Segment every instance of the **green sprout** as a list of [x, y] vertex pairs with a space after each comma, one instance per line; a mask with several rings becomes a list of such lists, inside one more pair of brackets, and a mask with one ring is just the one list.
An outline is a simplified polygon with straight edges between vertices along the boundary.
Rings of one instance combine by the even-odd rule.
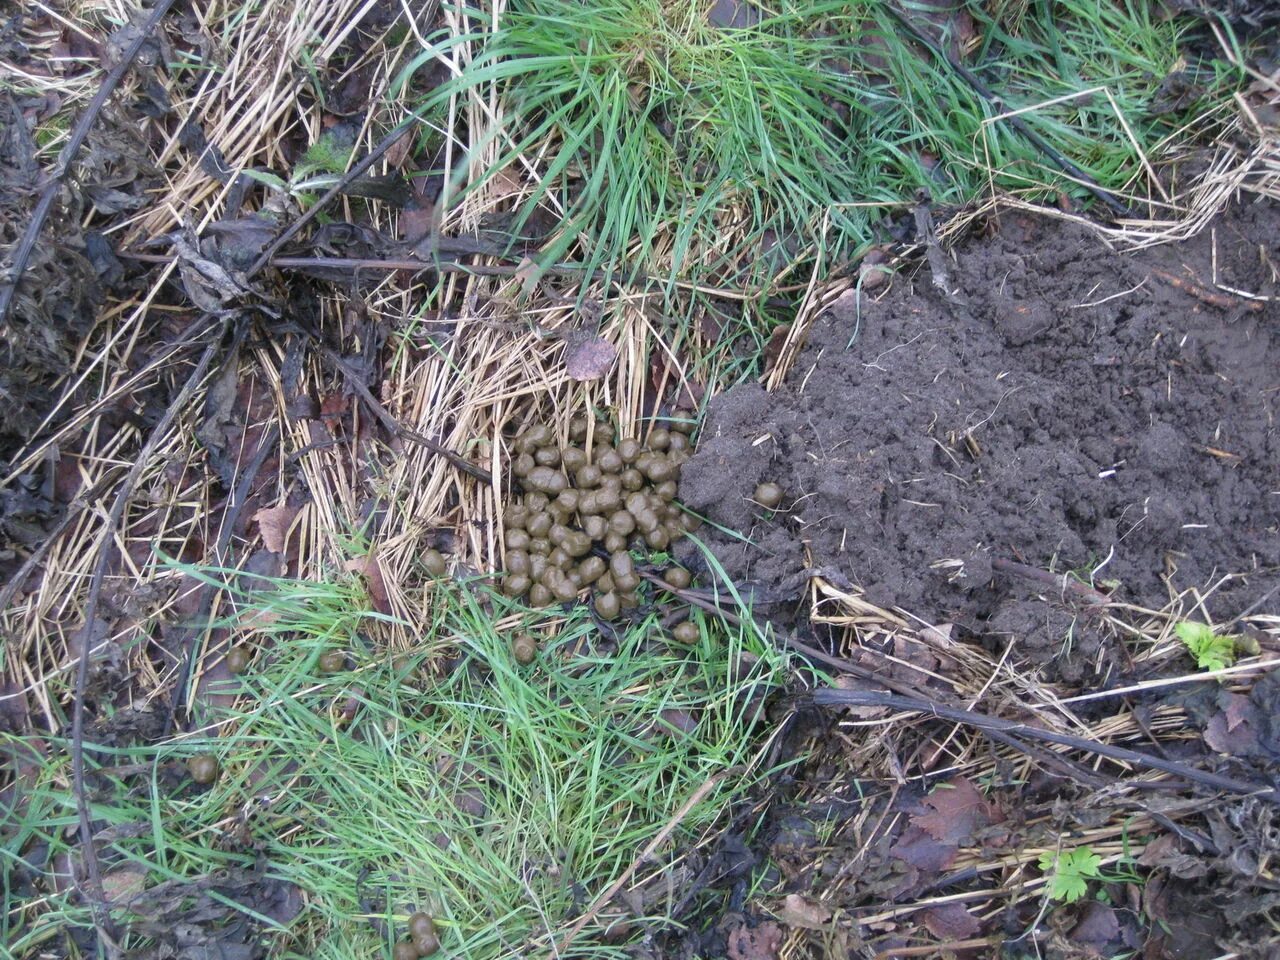
[[1175, 626], [1175, 633], [1196, 661], [1198, 667], [1203, 670], [1212, 671], [1222, 670], [1234, 663], [1236, 656], [1236, 642], [1238, 638], [1233, 635], [1215, 635], [1212, 628], [1206, 624], [1184, 620]]
[[1086, 894], [1088, 879], [1102, 879], [1100, 868], [1101, 859], [1088, 845], [1072, 850], [1056, 852], [1047, 851], [1039, 856], [1038, 867], [1048, 876], [1048, 896], [1054, 900], [1073, 903]]

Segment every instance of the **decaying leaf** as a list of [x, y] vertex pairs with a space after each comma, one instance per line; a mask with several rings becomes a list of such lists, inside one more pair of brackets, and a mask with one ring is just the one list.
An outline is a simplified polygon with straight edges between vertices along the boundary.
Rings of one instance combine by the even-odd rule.
[[732, 960], [774, 960], [778, 957], [783, 939], [781, 928], [774, 922], [764, 922], [755, 927], [740, 926], [730, 932], [726, 938], [727, 956]]
[[117, 905], [126, 904], [144, 890], [148, 870], [136, 865], [125, 865], [103, 875], [102, 880], [103, 894], [108, 902]]
[[565, 356], [566, 370], [570, 377], [577, 381], [588, 381], [600, 379], [612, 368], [617, 356], [617, 350], [612, 344], [600, 337], [591, 337], [568, 343]]
[[784, 899], [783, 906], [778, 912], [778, 918], [786, 925], [795, 928], [814, 930], [825, 930], [831, 921], [832, 911], [821, 904], [796, 894], [789, 894]]
[[912, 817], [912, 823], [924, 830], [940, 842], [959, 844], [971, 839], [974, 833], [995, 821], [994, 812], [991, 806], [977, 789], [965, 778], [957, 777], [935, 789], [924, 802], [931, 811]]
[[918, 915], [925, 928], [934, 936], [943, 941], [953, 941], [966, 939], [978, 933], [980, 929], [980, 924], [961, 903], [949, 903], [928, 908]]
[[384, 572], [375, 552], [371, 552], [363, 557], [352, 558], [346, 562], [345, 567], [348, 571], [361, 574], [365, 580], [367, 589], [375, 609], [380, 613], [387, 615], [392, 613]]
[[253, 518], [257, 523], [265, 548], [274, 553], [283, 553], [285, 548], [287, 532], [299, 510], [295, 507], [291, 507], [286, 502], [274, 507], [260, 509], [254, 513]]

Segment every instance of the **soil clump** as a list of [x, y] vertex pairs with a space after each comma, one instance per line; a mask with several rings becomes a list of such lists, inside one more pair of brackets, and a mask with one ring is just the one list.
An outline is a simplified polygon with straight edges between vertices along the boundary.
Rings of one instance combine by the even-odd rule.
[[[1230, 210], [1194, 240], [1120, 256], [1081, 225], [1008, 212], [955, 251], [949, 266], [954, 292], [949, 298], [933, 286], [928, 271], [900, 277], [879, 301], [849, 293], [818, 320], [785, 388], [771, 395], [755, 384], [737, 387], [712, 401], [695, 456], [683, 468], [679, 494], [684, 503], [749, 541], [707, 529], [707, 539], [731, 577], [797, 596], [813, 568], [857, 585], [873, 603], [989, 634], [1034, 637], [1060, 647], [1075, 618], [1033, 599], [1061, 592], [1052, 582], [1028, 580], [1024, 567], [1075, 576], [1121, 601], [1161, 608], [1174, 590], [1210, 586], [1227, 574], [1244, 574], [1219, 587], [1210, 608], [1224, 620], [1264, 593], [1280, 563], [1280, 461], [1276, 416], [1280, 395], [1280, 343], [1275, 204], [1259, 202]], [[762, 482], [778, 482], [786, 493], [776, 511], [752, 501], [752, 493]]]

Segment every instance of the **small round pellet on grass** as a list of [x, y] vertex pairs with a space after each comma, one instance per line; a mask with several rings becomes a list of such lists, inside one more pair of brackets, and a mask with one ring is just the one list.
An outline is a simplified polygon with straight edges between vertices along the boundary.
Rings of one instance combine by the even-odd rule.
[[413, 943], [417, 951], [419, 957], [428, 957], [437, 953], [440, 947], [438, 939], [434, 932], [423, 936], [413, 938]]
[[659, 551], [665, 550], [669, 545], [670, 541], [670, 535], [668, 529], [664, 526], [658, 525], [653, 529], [645, 533], [644, 538], [646, 546], [652, 550]]
[[700, 638], [700, 632], [697, 626], [691, 621], [685, 621], [673, 627], [672, 634], [675, 640], [681, 644], [690, 645], [697, 643]]
[[680, 567], [670, 567], [663, 573], [663, 579], [668, 585], [677, 589], [685, 589], [689, 587], [691, 583], [691, 574], [687, 569]]
[[597, 596], [595, 600], [595, 609], [598, 615], [604, 619], [611, 619], [615, 618], [620, 614], [621, 606], [618, 596], [614, 593], [608, 592]]
[[220, 765], [217, 759], [211, 754], [200, 754], [187, 759], [187, 768], [192, 780], [196, 783], [202, 785], [209, 785], [216, 781], [220, 773]]
[[772, 482], [765, 482], [758, 485], [754, 493], [753, 499], [760, 505], [771, 510], [778, 508], [783, 501], [783, 490], [779, 484]]
[[425, 570], [431, 577], [436, 578], [443, 577], [447, 571], [447, 561], [440, 551], [433, 549], [428, 549], [423, 555], [422, 560]]
[[318, 666], [321, 672], [328, 673], [335, 673], [343, 671], [346, 667], [346, 653], [341, 650], [327, 650], [319, 656]]
[[522, 665], [527, 665], [533, 662], [537, 654], [537, 642], [527, 634], [517, 634], [512, 643], [512, 653], [516, 662]]
[[505, 596], [512, 598], [516, 598], [521, 596], [527, 592], [532, 586], [532, 580], [527, 574], [509, 574], [504, 578], [502, 590]]
[[244, 645], [237, 645], [229, 650], [224, 658], [228, 671], [234, 675], [242, 674], [249, 666], [252, 656], [250, 648]]
[[398, 941], [393, 948], [393, 960], [419, 960], [420, 955], [417, 948], [412, 941]]
[[436, 936], [436, 930], [432, 916], [424, 912], [420, 911], [411, 915], [408, 922], [408, 931], [411, 939], [428, 936]]

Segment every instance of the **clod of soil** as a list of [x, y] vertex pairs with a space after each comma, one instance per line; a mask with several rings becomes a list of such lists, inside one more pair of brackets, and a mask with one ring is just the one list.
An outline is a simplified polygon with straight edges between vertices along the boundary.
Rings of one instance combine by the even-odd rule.
[[[1076, 569], [1121, 600], [1161, 607], [1173, 589], [1209, 584], [1228, 573], [1256, 573], [1280, 565], [1277, 410], [1280, 399], [1280, 306], [1274, 252], [1279, 219], [1276, 205], [1259, 203], [1227, 213], [1195, 240], [1123, 256], [1110, 253], [1086, 228], [1010, 213], [997, 222], [998, 235], [962, 246], [949, 269], [958, 294], [950, 301], [933, 288], [928, 275], [899, 280], [880, 302], [863, 299], [859, 318], [850, 294], [817, 321], [787, 386], [771, 395], [755, 385], [737, 387], [712, 401], [696, 454], [683, 468], [679, 495], [689, 507], [750, 538], [749, 544], [711, 530], [707, 538], [730, 575], [799, 597], [809, 567], [822, 567], [862, 588], [873, 603], [933, 619], [1025, 637], [1045, 633], [1045, 605], [1023, 608], [1017, 589], [1058, 596], [1052, 584], [1027, 582], [1007, 561], [1057, 573]], [[1261, 576], [1231, 581], [1215, 592], [1215, 610], [1235, 612], [1270, 586]], [[782, 485], [796, 506], [785, 517], [761, 518], [754, 502], [765, 478]]]
[[214, 783], [220, 775], [220, 765], [217, 759], [211, 754], [199, 754], [188, 759], [187, 764], [188, 772], [195, 783], [202, 785], [208, 785]]

